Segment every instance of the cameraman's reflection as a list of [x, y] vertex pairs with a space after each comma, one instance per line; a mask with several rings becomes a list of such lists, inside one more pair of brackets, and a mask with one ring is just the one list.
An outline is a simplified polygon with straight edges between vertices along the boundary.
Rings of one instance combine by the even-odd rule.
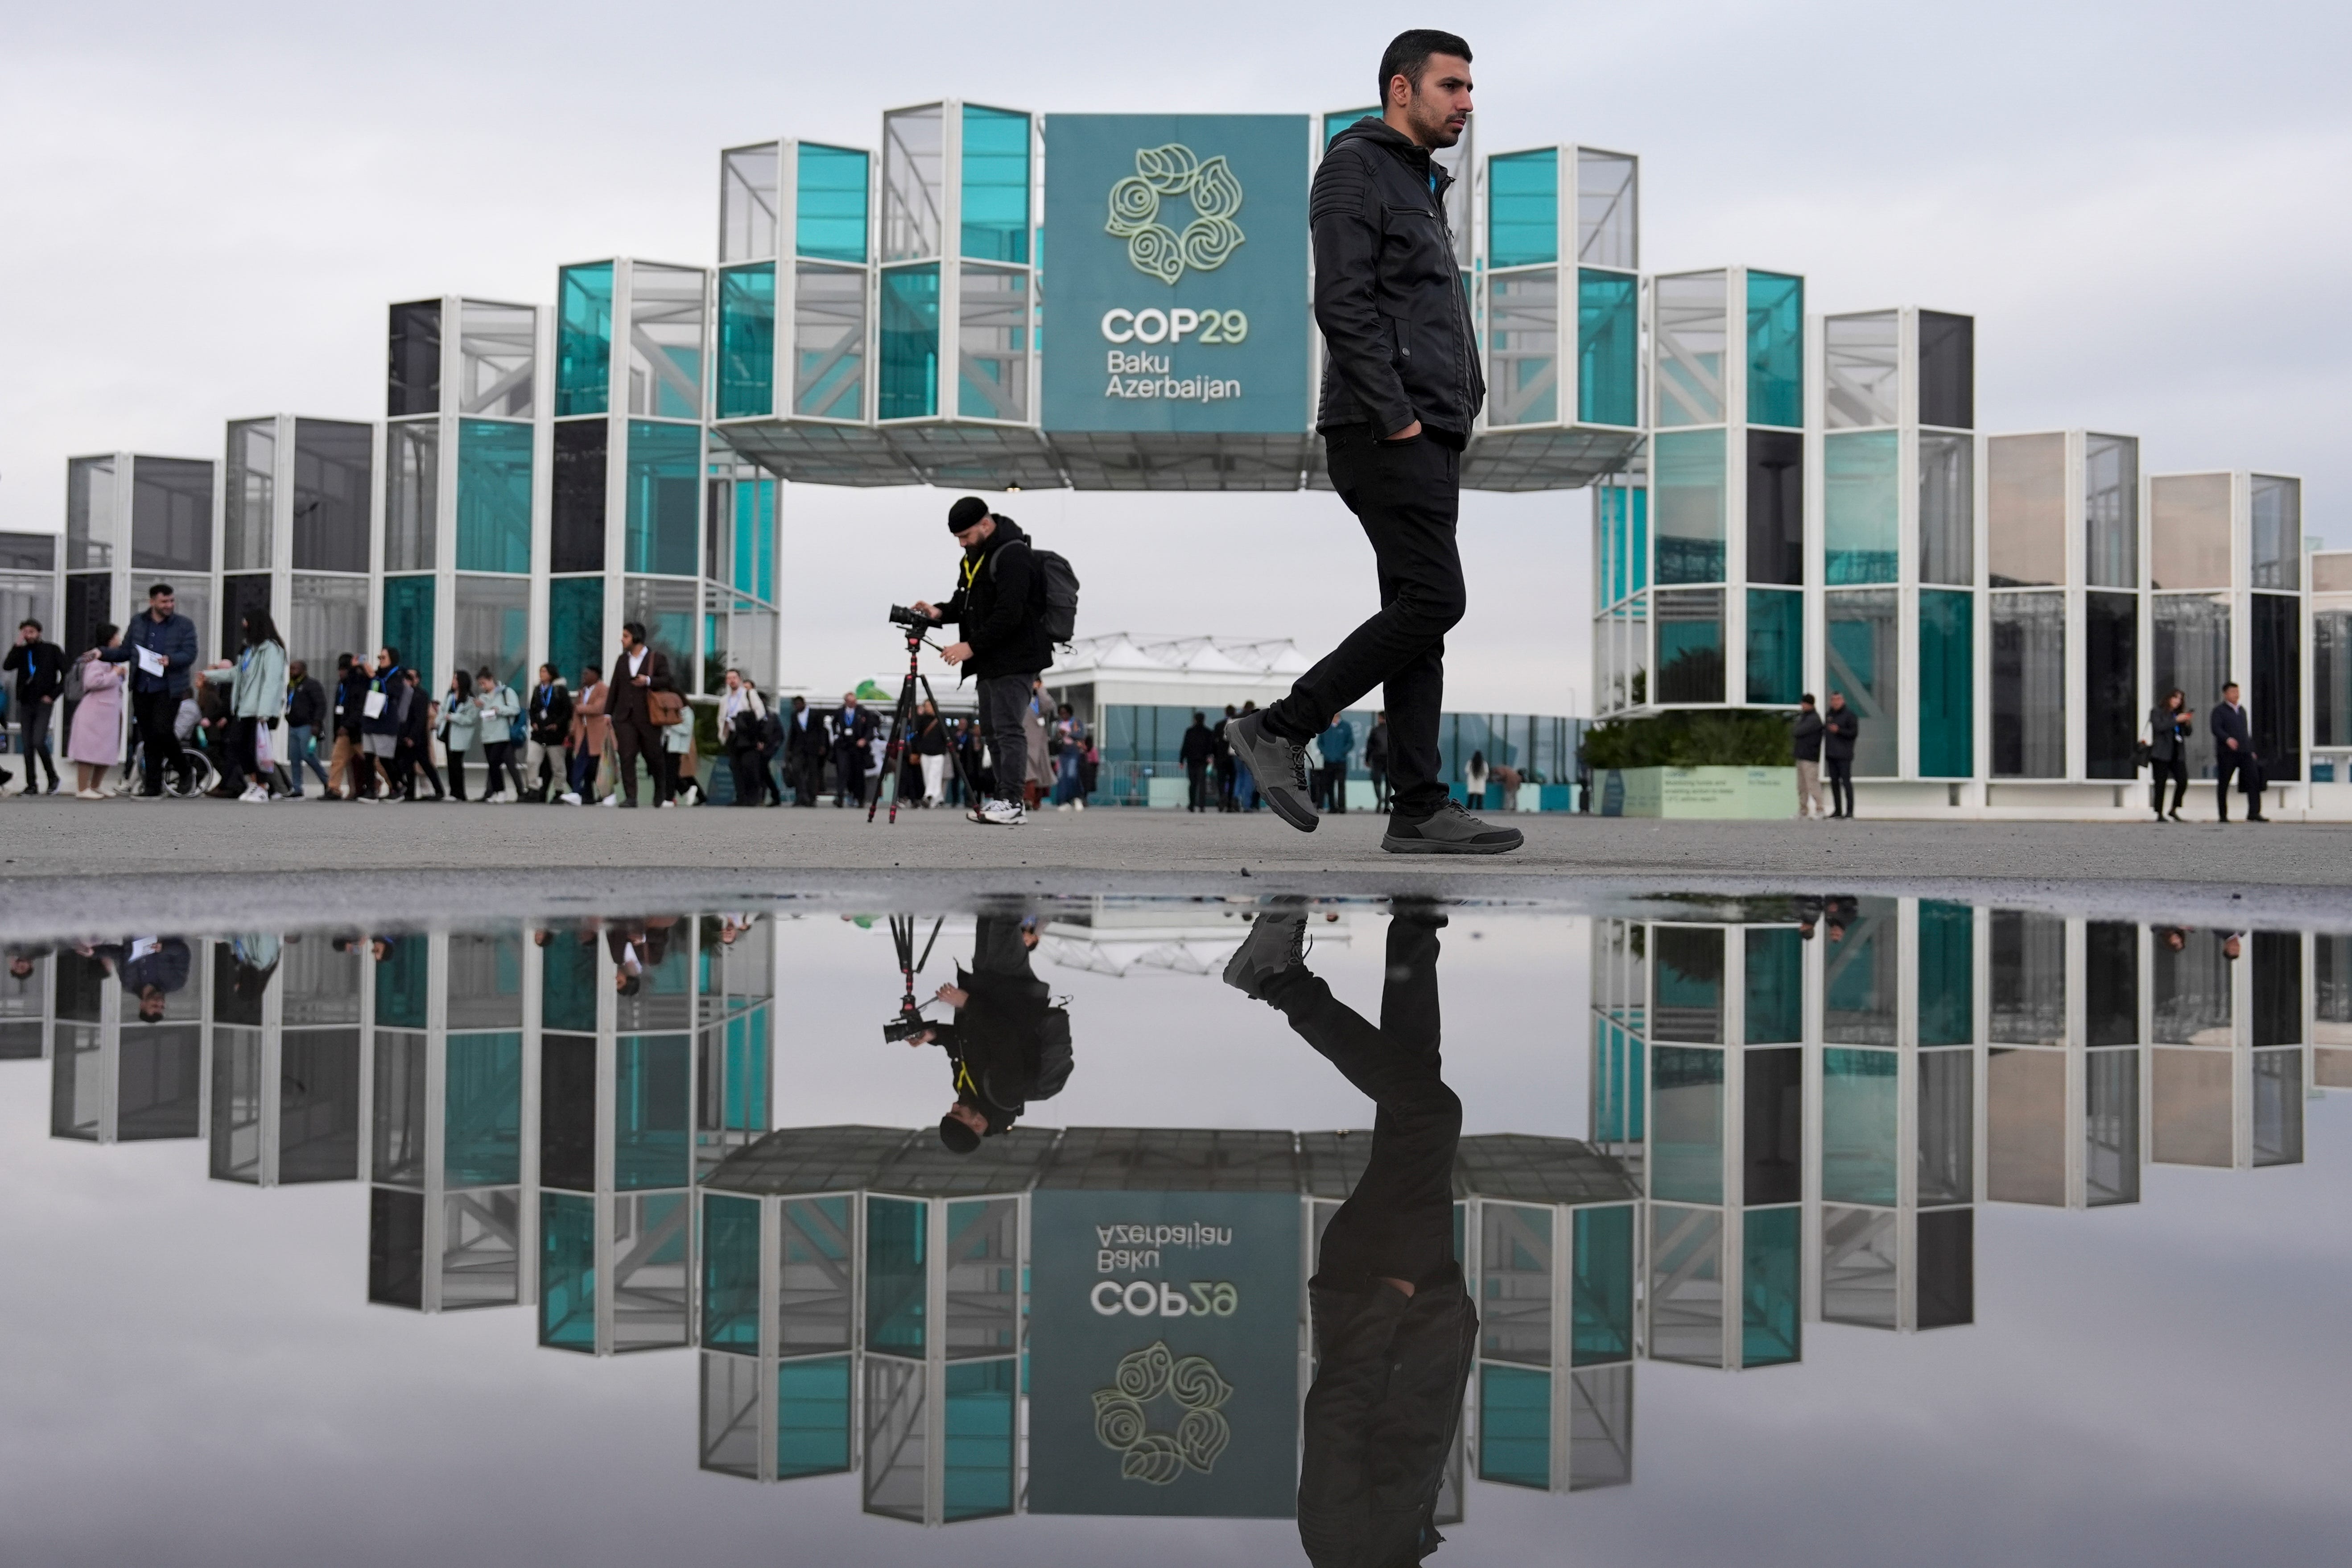
[[959, 967], [955, 984], [940, 985], [935, 997], [954, 1010], [952, 1022], [932, 1024], [908, 1037], [908, 1045], [940, 1044], [947, 1050], [956, 1098], [939, 1125], [942, 1144], [960, 1155], [976, 1151], [984, 1137], [1002, 1135], [1032, 1102], [1061, 1092], [1072, 1068], [1067, 1013], [1052, 1005], [1049, 986], [1033, 972], [1031, 954], [1039, 941], [1034, 919], [985, 914], [977, 921], [975, 948], [970, 969]]
[[1461, 1123], [1461, 1102], [1442, 1080], [1436, 963], [1444, 917], [1425, 907], [1398, 907], [1387, 932], [1387, 976], [1378, 1029], [1343, 1004], [1304, 965], [1305, 913], [1286, 909], [1262, 914], [1223, 973], [1226, 982], [1280, 1010], [1295, 1030], [1377, 1104], [1367, 1168], [1325, 1232], [1310, 1289], [1318, 1367], [1307, 1404], [1297, 1516], [1302, 1542], [1312, 1563], [1377, 1568], [1421, 1562], [1441, 1541], [1433, 1518], [1476, 1346], [1477, 1319], [1453, 1252], [1453, 1172]]

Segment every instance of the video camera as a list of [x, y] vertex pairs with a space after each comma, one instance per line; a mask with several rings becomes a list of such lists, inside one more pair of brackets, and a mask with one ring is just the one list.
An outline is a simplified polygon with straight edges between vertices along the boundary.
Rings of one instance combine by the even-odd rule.
[[911, 631], [927, 630], [938, 626], [940, 622], [907, 606], [894, 605], [889, 607], [887, 617], [890, 623], [906, 627]]

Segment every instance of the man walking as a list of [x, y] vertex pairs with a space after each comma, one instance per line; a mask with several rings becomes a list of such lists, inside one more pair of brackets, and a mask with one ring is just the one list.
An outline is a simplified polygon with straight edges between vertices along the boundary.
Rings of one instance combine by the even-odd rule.
[[1218, 796], [1217, 809], [1222, 813], [1238, 811], [1237, 784], [1238, 768], [1231, 740], [1231, 729], [1238, 712], [1233, 704], [1226, 704], [1223, 718], [1214, 731], [1216, 748], [1214, 761]]
[[537, 751], [536, 787], [527, 798], [544, 804], [560, 792], [554, 790], [557, 758], [562, 755], [572, 729], [573, 700], [551, 662], [540, 666], [538, 684], [534, 687], [528, 707], [529, 741]]
[[1365, 764], [1370, 776], [1376, 810], [1388, 810], [1391, 804], [1388, 783], [1390, 737], [1385, 710], [1377, 713], [1365, 744]]
[[163, 770], [167, 762], [184, 786], [189, 768], [174, 726], [180, 705], [190, 690], [190, 673], [196, 658], [196, 634], [192, 621], [175, 612], [175, 595], [172, 584], [158, 582], [150, 587], [148, 610], [135, 617], [117, 647], [101, 650], [99, 657], [110, 662], [129, 663], [133, 720], [142, 749], [142, 798], [160, 798], [163, 794]]
[[1340, 132], [1316, 170], [1309, 211], [1315, 272], [1315, 314], [1328, 349], [1318, 421], [1333, 487], [1361, 524], [1374, 551], [1382, 607], [1268, 709], [1228, 727], [1235, 751], [1270, 806], [1296, 829], [1316, 826], [1304, 749], [1340, 712], [1385, 682], [1396, 799], [1381, 846], [1393, 854], [1497, 854], [1520, 847], [1520, 832], [1483, 823], [1454, 803], [1441, 774], [1438, 737], [1444, 694], [1444, 636], [1465, 614], [1465, 590], [1456, 540], [1461, 456], [1486, 393], [1454, 238], [1444, 215], [1450, 178], [1431, 155], [1459, 142], [1471, 111], [1470, 48], [1458, 36], [1415, 28], [1391, 42], [1378, 69], [1383, 111]]
[[2245, 820], [2252, 824], [2268, 822], [2262, 810], [2263, 782], [2260, 755], [2255, 752], [2238, 683], [2231, 680], [2224, 685], [2221, 702], [2212, 710], [2209, 721], [2215, 746], [2215, 769], [2218, 821], [2227, 823], [2229, 790], [2233, 773], [2249, 804]]
[[1853, 815], [1852, 767], [1859, 728], [1859, 715], [1847, 706], [1843, 692], [1833, 689], [1830, 694], [1827, 712], [1823, 720], [1823, 753], [1828, 765], [1832, 818], [1851, 818]]
[[864, 805], [864, 783], [874, 731], [873, 719], [858, 703], [854, 691], [845, 693], [831, 725], [831, 747], [835, 772], [835, 808]]
[[1799, 795], [1798, 819], [1818, 819], [1825, 815], [1822, 796], [1820, 763], [1825, 725], [1816, 708], [1814, 694], [1807, 692], [1801, 696], [1799, 711], [1791, 734]]
[[607, 709], [618, 757], [622, 784], [620, 805], [637, 806], [636, 762], [642, 757], [652, 777], [656, 807], [669, 801], [668, 773], [661, 754], [661, 729], [652, 715], [651, 696], [656, 690], [675, 695], [677, 691], [667, 656], [647, 645], [643, 623], [629, 621], [622, 628], [621, 647], [609, 680]]
[[814, 807], [821, 791], [827, 748], [823, 720], [812, 711], [804, 696], [794, 696], [785, 742], [789, 762], [787, 774], [794, 793], [795, 806]]
[[1329, 725], [1318, 738], [1318, 744], [1323, 762], [1323, 791], [1331, 814], [1344, 814], [1347, 808], [1346, 796], [1348, 773], [1354, 742], [1353, 728], [1343, 716], [1334, 716]]
[[992, 513], [985, 500], [968, 495], [952, 503], [947, 525], [965, 552], [954, 594], [938, 607], [919, 600], [911, 607], [939, 622], [957, 621], [961, 639], [940, 651], [950, 666], [967, 665], [976, 683], [979, 717], [991, 750], [996, 794], [969, 814], [975, 822], [1016, 826], [1025, 821], [1024, 784], [1033, 766], [1043, 766], [1043, 753], [1033, 756], [1027, 725], [1034, 683], [1052, 659], [1052, 646], [1034, 604], [1035, 563], [1027, 535], [1012, 519]]
[[57, 794], [58, 783], [49, 735], [55, 706], [61, 690], [66, 661], [62, 649], [45, 639], [42, 623], [29, 617], [20, 624], [16, 643], [10, 647], [0, 668], [16, 675], [16, 699], [21, 728], [21, 748], [26, 773], [23, 795], [39, 794], [37, 767], [46, 767], [48, 777], [47, 794]]
[[1180, 760], [1186, 770], [1188, 781], [1188, 812], [1197, 813], [1209, 809], [1210, 794], [1209, 771], [1217, 752], [1216, 734], [1206, 725], [1204, 711], [1195, 711], [1180, 744]]
[[370, 674], [366, 663], [353, 654], [346, 653], [338, 656], [338, 677], [332, 705], [333, 731], [326, 798], [357, 800], [366, 793], [371, 772], [362, 751], [362, 730]]
[[287, 755], [280, 770], [286, 778], [288, 793], [292, 798], [303, 798], [302, 770], [307, 766], [327, 797], [332, 797], [328, 773], [316, 756], [314, 737], [328, 714], [328, 697], [321, 682], [309, 674], [306, 662], [297, 658], [288, 665], [288, 695], [286, 715], [288, 729]]

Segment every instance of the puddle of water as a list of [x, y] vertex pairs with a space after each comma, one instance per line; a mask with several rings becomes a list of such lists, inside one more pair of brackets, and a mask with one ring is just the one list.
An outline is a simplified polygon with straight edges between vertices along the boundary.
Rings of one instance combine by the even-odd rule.
[[1670, 898], [1568, 906], [1084, 897], [873, 911], [751, 900], [732, 910], [368, 929], [132, 931], [14, 945], [0, 991], [1, 1511], [13, 1561], [252, 1563], [481, 1558], [652, 1560], [681, 1542], [797, 1561], [1095, 1563], [1119, 1552], [1226, 1562], [1406, 1563], [1440, 1531], [1444, 1562], [1679, 1562], [1731, 1551], [1762, 1563], [2322, 1559], [2350, 1517], [2332, 1467], [2352, 1433], [2343, 1400], [2352, 935], [2282, 927], [2189, 928], [1912, 898]]

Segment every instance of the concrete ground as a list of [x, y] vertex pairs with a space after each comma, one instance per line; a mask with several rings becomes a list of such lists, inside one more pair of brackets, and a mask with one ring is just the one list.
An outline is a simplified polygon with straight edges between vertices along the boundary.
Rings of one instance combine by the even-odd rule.
[[1118, 810], [1037, 814], [1021, 829], [982, 828], [950, 811], [905, 812], [895, 826], [835, 808], [619, 810], [526, 805], [377, 805], [23, 799], [0, 797], [0, 928], [157, 899], [216, 910], [251, 878], [281, 877], [271, 895], [317, 906], [531, 909], [582, 900], [802, 896], [867, 900], [897, 888], [959, 898], [991, 890], [1244, 895], [1286, 889], [1370, 896], [1402, 891], [1582, 902], [1653, 891], [1864, 891], [1871, 889], [2209, 918], [2250, 898], [2275, 918], [2352, 920], [2352, 826], [2092, 824], [2045, 822], [1673, 822], [1532, 814], [1514, 816], [1528, 843], [1513, 856], [1456, 859], [1389, 856], [1379, 848], [1381, 816], [1352, 812], [1303, 836], [1273, 817]]

